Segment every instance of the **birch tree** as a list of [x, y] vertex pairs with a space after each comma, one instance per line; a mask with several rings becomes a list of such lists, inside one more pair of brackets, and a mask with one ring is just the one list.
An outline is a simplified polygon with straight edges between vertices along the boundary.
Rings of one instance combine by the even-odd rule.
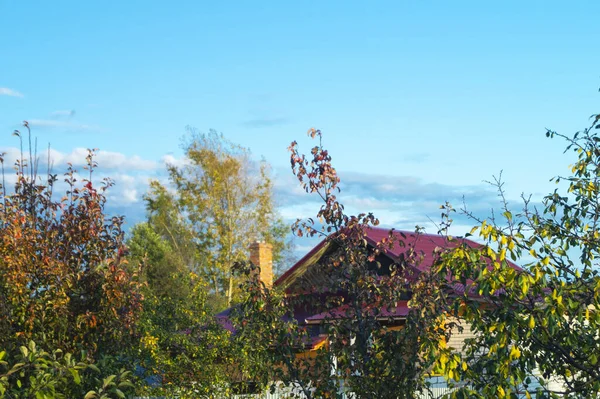
[[[265, 161], [258, 162], [253, 161], [249, 150], [227, 140], [214, 130], [205, 135], [189, 128], [189, 140], [184, 144], [185, 160], [183, 165], [168, 165], [169, 178], [175, 189], [175, 199], [178, 216], [186, 219], [194, 238], [197, 256], [195, 267], [200, 274], [209, 281], [211, 293], [218, 298], [224, 298], [228, 307], [234, 301], [237, 284], [233, 268], [234, 264], [247, 258], [248, 247], [252, 241], [261, 240], [270, 243], [273, 247], [273, 260], [278, 263], [284, 251], [289, 245], [285, 238], [287, 230], [275, 209], [273, 198], [273, 185], [270, 175], [270, 167]], [[165, 190], [156, 181], [153, 186], [156, 190]], [[150, 193], [149, 200], [158, 199], [157, 195]]]

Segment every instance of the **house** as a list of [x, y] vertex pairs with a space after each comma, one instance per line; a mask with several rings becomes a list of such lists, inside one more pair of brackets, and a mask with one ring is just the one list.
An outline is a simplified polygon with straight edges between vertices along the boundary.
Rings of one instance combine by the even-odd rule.
[[[270, 245], [263, 242], [254, 243], [250, 248], [250, 261], [260, 267], [260, 278], [267, 287], [277, 287], [284, 290], [288, 295], [303, 294], [316, 294], [325, 295], [328, 284], [327, 267], [328, 256], [335, 253], [338, 245], [335, 240], [324, 239], [275, 281], [273, 281], [272, 260]], [[433, 254], [436, 248], [449, 248], [464, 244], [475, 249], [482, 245], [470, 240], [461, 237], [450, 242], [446, 237], [439, 235], [392, 230], [397, 240], [392, 247], [382, 251], [375, 261], [383, 274], [389, 271], [389, 265], [396, 264], [410, 266], [412, 272], [417, 274], [428, 271], [434, 262]], [[297, 310], [295, 317], [300, 325], [315, 326], [332, 317], [341, 316], [344, 311], [343, 307], [326, 311], [318, 308], [312, 309]], [[369, 248], [374, 248], [384, 239], [388, 237], [390, 229], [371, 227], [365, 230], [365, 239]], [[399, 325], [408, 313], [408, 298], [398, 303], [393, 310], [382, 310], [382, 317], [389, 319], [396, 319]], [[400, 243], [410, 243], [410, 249], [423, 255], [417, 264], [406, 265], [405, 255], [409, 247]], [[216, 316], [226, 325], [229, 309]], [[468, 330], [452, 338], [458, 342], [470, 334]], [[313, 345], [306, 350], [311, 350], [320, 345], [321, 341], [314, 335]], [[517, 270], [522, 271], [520, 267], [509, 261], [509, 265]], [[464, 288], [455, 286], [456, 292], [462, 295]]]
[[[297, 348], [297, 356], [311, 357], [320, 348], [328, 344], [328, 337], [323, 326], [334, 319], [348, 317], [347, 295], [338, 288], [334, 290], [328, 288], [333, 286], [331, 263], [341, 249], [339, 242], [334, 239], [324, 239], [273, 283], [272, 261], [269, 244], [263, 243], [254, 243], [250, 249], [250, 258], [252, 263], [260, 267], [260, 278], [267, 287], [277, 287], [290, 297], [301, 297], [312, 296], [314, 300], [307, 306], [305, 301], [300, 301], [298, 307], [294, 308], [293, 315], [299, 325], [305, 327], [309, 337], [302, 348]], [[399, 271], [406, 274], [407, 287], [401, 289], [407, 293], [391, 307], [374, 310], [387, 329], [402, 328], [410, 311], [410, 282], [416, 280], [420, 274], [429, 271], [435, 261], [434, 254], [437, 248], [447, 249], [462, 245], [479, 249], [482, 245], [464, 238], [456, 238], [452, 240], [440, 235], [420, 234], [413, 232], [393, 230], [393, 245], [386, 247], [376, 254], [375, 258], [369, 260], [371, 269], [376, 271], [375, 275], [385, 278], [390, 272], [392, 265], [397, 266]], [[364, 239], [369, 249], [380, 248], [379, 243], [388, 238], [391, 230], [381, 228], [369, 227], [364, 230]], [[465, 338], [474, 337], [468, 326], [463, 323], [462, 330], [454, 330], [447, 346], [461, 350]], [[431, 381], [435, 390], [439, 393], [447, 392], [447, 387], [443, 379], [434, 377]], [[231, 309], [218, 314], [217, 318], [225, 328], [232, 328], [228, 319]], [[323, 305], [332, 297], [342, 297], [339, 306]], [[464, 295], [465, 287], [455, 284], [452, 288], [455, 295]], [[507, 262], [511, 267], [520, 272], [524, 271], [513, 262]], [[408, 253], [419, 254], [417, 262]], [[478, 294], [469, 291], [468, 294], [476, 298]]]

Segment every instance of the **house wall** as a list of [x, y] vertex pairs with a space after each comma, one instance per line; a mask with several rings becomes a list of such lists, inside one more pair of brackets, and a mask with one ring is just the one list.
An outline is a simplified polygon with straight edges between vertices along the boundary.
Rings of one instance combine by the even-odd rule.
[[[471, 329], [470, 324], [460, 319], [453, 319], [456, 323], [462, 327], [462, 332], [459, 332], [458, 326], [452, 329], [451, 334], [452, 334], [447, 344], [450, 347], [462, 353], [465, 340], [471, 338], [475, 338], [475, 334]], [[546, 381], [546, 387], [551, 391], [559, 392], [564, 390], [564, 385], [558, 378], [554, 377]], [[530, 392], [534, 392], [540, 386], [539, 379], [542, 376], [537, 368], [532, 371], [530, 376], [532, 381], [528, 389]], [[525, 395], [520, 396], [524, 399]], [[531, 396], [535, 398], [535, 395]]]
[[[452, 329], [450, 338], [447, 343], [448, 347], [452, 348], [460, 352], [464, 351], [463, 350], [465, 339], [474, 338], [476, 334], [470, 329], [470, 324], [464, 321], [459, 319], [454, 318], [449, 321], [454, 322], [458, 325]], [[462, 327], [462, 332], [460, 331], [458, 326]]]

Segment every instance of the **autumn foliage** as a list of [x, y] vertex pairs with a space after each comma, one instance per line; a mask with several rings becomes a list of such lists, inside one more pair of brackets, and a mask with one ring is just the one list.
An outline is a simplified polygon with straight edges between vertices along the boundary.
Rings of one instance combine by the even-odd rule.
[[[42, 179], [37, 172], [37, 161], [30, 152], [16, 161], [14, 168], [16, 182], [12, 188], [3, 185], [0, 202], [0, 347], [8, 347], [31, 339], [53, 349], [86, 350], [91, 357], [94, 353], [115, 354], [127, 351], [135, 334], [135, 323], [141, 308], [142, 299], [134, 271], [129, 269], [124, 259], [125, 249], [123, 242], [122, 217], [107, 218], [104, 213], [105, 191], [113, 184], [109, 179], [97, 184], [92, 181], [95, 164], [94, 151], [90, 150], [85, 167], [87, 177], [82, 180], [70, 164], [63, 178], [49, 172]], [[3, 182], [6, 181], [7, 168], [2, 157]], [[58, 187], [66, 187], [64, 194], [59, 192]]]

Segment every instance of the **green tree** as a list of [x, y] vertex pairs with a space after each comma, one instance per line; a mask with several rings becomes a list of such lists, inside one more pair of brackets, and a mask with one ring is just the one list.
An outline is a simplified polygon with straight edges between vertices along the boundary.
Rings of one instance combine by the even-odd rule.
[[165, 243], [170, 249], [172, 259], [170, 259], [171, 267], [181, 270], [199, 272], [199, 263], [201, 260], [199, 256], [198, 246], [202, 245], [196, 238], [189, 219], [182, 212], [181, 208], [175, 195], [171, 193], [162, 185], [156, 181], [151, 181], [148, 193], [144, 197], [146, 203], [147, 217], [147, 227]]
[[147, 386], [139, 393], [184, 397], [196, 397], [201, 394], [213, 397], [222, 397], [227, 394], [231, 379], [232, 364], [243, 359], [237, 345], [230, 339], [229, 332], [216, 323], [213, 316], [222, 304], [215, 304], [214, 295], [209, 295], [211, 288], [205, 274], [201, 274], [204, 270], [206, 244], [196, 236], [191, 219], [175, 195], [157, 182], [152, 182], [146, 198], [147, 221], [134, 226], [128, 244], [132, 263], [139, 266], [141, 278], [146, 284], [144, 291], [144, 311], [140, 321], [141, 341], [141, 364], [149, 376], [159, 382], [158, 387]]
[[[185, 220], [186, 225], [192, 233], [195, 246], [194, 264], [189, 266], [210, 282], [211, 292], [217, 298], [224, 298], [228, 307], [235, 298], [234, 292], [238, 285], [233, 270], [235, 264], [246, 259], [249, 245], [253, 240], [263, 240], [273, 245], [273, 259], [275, 263], [279, 262], [289, 244], [286, 240], [287, 230], [276, 211], [273, 200], [273, 188], [268, 165], [264, 161], [258, 164], [252, 161], [249, 150], [228, 141], [221, 135], [213, 131], [203, 135], [191, 129], [189, 140], [184, 146], [186, 161], [182, 166], [169, 165], [168, 169], [171, 182], [176, 190], [175, 197], [168, 201], [174, 205], [164, 212], [165, 220]], [[162, 207], [159, 202], [166, 196], [166, 189], [154, 181], [152, 190], [147, 197], [150, 206]], [[165, 228], [161, 236], [168, 238], [169, 230]], [[161, 223], [155, 222], [155, 227], [160, 228]]]
[[[503, 201], [502, 218], [479, 220], [471, 232], [488, 244], [480, 250], [464, 247], [446, 252], [439, 264], [439, 273], [454, 276], [448, 284], [459, 284], [479, 295], [476, 299], [467, 295], [458, 295], [449, 310], [469, 323], [476, 336], [467, 342], [463, 353], [439, 353], [437, 367], [452, 381], [462, 381], [454, 397], [530, 397], [534, 391], [541, 397], [597, 398], [600, 391], [600, 313], [600, 278], [598, 264], [600, 240], [600, 139], [597, 134], [600, 117], [595, 115], [591, 126], [571, 137], [551, 131], [546, 132], [549, 137], [561, 137], [568, 142], [566, 151], [573, 151], [576, 158], [568, 176], [553, 178], [559, 188], [543, 198], [542, 208], [532, 206], [527, 197], [522, 211], [514, 212]], [[508, 265], [508, 259], [521, 263], [524, 269], [521, 273]], [[503, 199], [502, 181], [495, 182]], [[445, 215], [450, 215], [452, 208], [446, 207]], [[467, 209], [462, 211], [475, 218]], [[533, 374], [542, 375], [536, 379]]]
[[[188, 269], [188, 263], [180, 251], [185, 242], [180, 235], [181, 231], [170, 222], [168, 227], [163, 226], [163, 232], [168, 228], [171, 232], [165, 239], [154, 230], [157, 219], [157, 215], [150, 211], [149, 222], [137, 224], [132, 230], [132, 235], [128, 242], [132, 263], [140, 265], [142, 279], [145, 283], [144, 294], [144, 310], [139, 325], [139, 330], [142, 335], [140, 364], [149, 376], [160, 383], [157, 387], [145, 386], [140, 393], [156, 395], [169, 395], [176, 394], [181, 397], [186, 392], [208, 392], [224, 378], [222, 365], [223, 361], [219, 359], [219, 352], [226, 352], [228, 343], [225, 332], [216, 326], [207, 304], [207, 285], [195, 272]], [[174, 241], [170, 239], [172, 233]]]
[[146, 289], [159, 299], [177, 304], [188, 298], [191, 288], [185, 278], [189, 271], [180, 255], [169, 242], [162, 238], [153, 228], [151, 224], [145, 222], [132, 227], [131, 237], [127, 242], [133, 264], [140, 264], [141, 280], [146, 283]]

